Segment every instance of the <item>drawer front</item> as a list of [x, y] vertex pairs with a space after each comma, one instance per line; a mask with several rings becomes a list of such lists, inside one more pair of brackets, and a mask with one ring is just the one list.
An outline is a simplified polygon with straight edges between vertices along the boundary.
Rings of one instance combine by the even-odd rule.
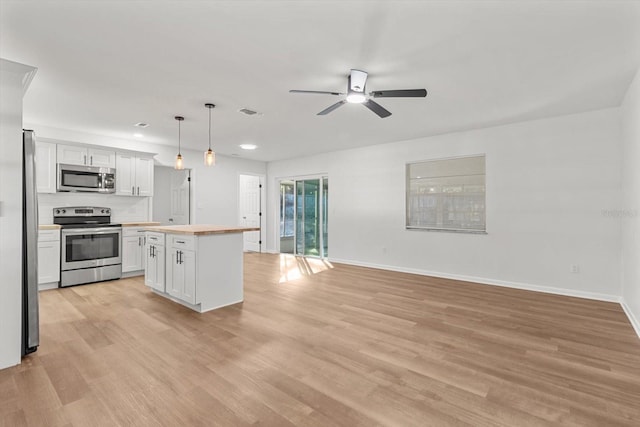
[[60, 230], [39, 230], [38, 233], [38, 240], [39, 242], [43, 242], [60, 241]]
[[187, 235], [172, 235], [171, 238], [171, 245], [173, 248], [189, 250], [195, 250], [195, 246], [196, 237]]
[[124, 237], [131, 236], [139, 236], [139, 233], [144, 231], [142, 227], [123, 227], [122, 230], [122, 234]]
[[146, 242], [147, 244], [151, 244], [159, 246], [164, 246], [165, 244], [165, 234], [161, 233], [153, 232], [146, 232]]

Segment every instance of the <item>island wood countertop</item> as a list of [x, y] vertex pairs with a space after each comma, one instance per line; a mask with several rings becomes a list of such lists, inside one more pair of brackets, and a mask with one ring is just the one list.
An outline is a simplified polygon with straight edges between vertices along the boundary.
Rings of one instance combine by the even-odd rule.
[[135, 222], [125, 222], [121, 223], [122, 227], [142, 227], [153, 226], [157, 226], [161, 224], [161, 222], [146, 221], [139, 221]]
[[40, 224], [39, 226], [39, 230], [56, 230], [61, 229], [61, 225], [55, 224]]
[[162, 226], [155, 226], [147, 227], [146, 231], [176, 234], [197, 235], [210, 235], [215, 234], [238, 233], [250, 231], [258, 231], [261, 229], [257, 227], [227, 226], [223, 226], [203, 224], [196, 224], [192, 225], [184, 225]]

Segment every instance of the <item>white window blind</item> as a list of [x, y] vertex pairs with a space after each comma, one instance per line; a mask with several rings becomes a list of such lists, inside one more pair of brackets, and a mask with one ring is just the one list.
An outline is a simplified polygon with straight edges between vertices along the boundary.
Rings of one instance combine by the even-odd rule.
[[486, 232], [485, 215], [485, 155], [432, 160], [407, 164], [406, 171], [406, 227], [410, 229], [420, 229], [465, 232]]

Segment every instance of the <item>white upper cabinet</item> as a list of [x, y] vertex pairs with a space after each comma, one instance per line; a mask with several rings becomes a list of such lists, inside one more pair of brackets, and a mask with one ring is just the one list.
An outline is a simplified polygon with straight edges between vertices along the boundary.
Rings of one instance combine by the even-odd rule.
[[40, 193], [56, 193], [56, 144], [52, 143], [36, 141], [36, 151], [35, 156], [37, 192]]
[[114, 151], [103, 150], [101, 149], [88, 148], [87, 153], [89, 161], [87, 165], [114, 168], [116, 163], [115, 159], [116, 155]]
[[116, 158], [116, 195], [135, 195], [135, 156], [132, 154], [117, 153]]
[[86, 165], [86, 159], [87, 151], [85, 147], [73, 146], [57, 144], [57, 155], [58, 163], [80, 165]]
[[154, 169], [154, 162], [153, 158], [145, 157], [136, 157], [136, 178], [137, 196], [153, 196]]
[[114, 168], [116, 165], [116, 159], [115, 152], [106, 150], [78, 146], [58, 144], [57, 147], [57, 163], [67, 164], [106, 167]]
[[140, 156], [133, 154], [119, 152], [116, 156], [116, 195], [153, 196], [153, 176], [154, 172], [153, 165], [153, 158]]

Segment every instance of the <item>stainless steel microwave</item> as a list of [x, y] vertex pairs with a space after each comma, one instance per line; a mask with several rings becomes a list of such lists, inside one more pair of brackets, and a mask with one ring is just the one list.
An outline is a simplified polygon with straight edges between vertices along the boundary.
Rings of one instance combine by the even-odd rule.
[[63, 164], [58, 164], [57, 191], [64, 192], [88, 192], [111, 193], [115, 193], [116, 171], [114, 168], [91, 166], [86, 166]]

